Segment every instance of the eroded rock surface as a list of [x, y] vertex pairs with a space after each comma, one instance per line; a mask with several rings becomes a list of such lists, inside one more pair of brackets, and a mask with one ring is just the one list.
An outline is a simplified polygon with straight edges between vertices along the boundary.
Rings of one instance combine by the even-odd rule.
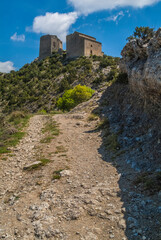
[[122, 57], [120, 65], [120, 67], [122, 71], [127, 73], [128, 75], [130, 84], [134, 90], [138, 93], [139, 89], [142, 93], [159, 94], [161, 93], [161, 28], [159, 28], [152, 39], [147, 43], [144, 43], [144, 41], [140, 39], [138, 40], [134, 39], [127, 43], [121, 53]]

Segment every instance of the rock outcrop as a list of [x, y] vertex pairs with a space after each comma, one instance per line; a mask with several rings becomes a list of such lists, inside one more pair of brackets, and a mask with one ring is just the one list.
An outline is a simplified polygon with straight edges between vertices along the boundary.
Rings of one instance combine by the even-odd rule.
[[159, 28], [155, 33], [153, 37], [148, 43], [146, 43], [141, 39], [134, 39], [127, 43], [121, 53], [122, 57], [120, 64], [120, 68], [122, 72], [126, 72], [128, 75], [130, 85], [134, 91], [140, 91], [144, 94], [148, 95], [148, 96], [157, 94], [157, 96], [161, 94], [161, 28]]

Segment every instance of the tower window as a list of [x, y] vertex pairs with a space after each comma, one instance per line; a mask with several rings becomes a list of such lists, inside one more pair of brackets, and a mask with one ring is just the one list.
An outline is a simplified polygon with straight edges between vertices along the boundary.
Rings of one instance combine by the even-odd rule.
[[92, 44], [91, 47], [93, 47]]
[[54, 41], [53, 43], [53, 47], [55, 48], [56, 47], [56, 43]]

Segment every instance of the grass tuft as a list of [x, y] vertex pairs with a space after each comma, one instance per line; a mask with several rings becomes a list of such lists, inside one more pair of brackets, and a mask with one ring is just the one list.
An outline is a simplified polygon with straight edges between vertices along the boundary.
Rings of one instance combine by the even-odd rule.
[[39, 169], [40, 167], [44, 166], [50, 162], [50, 160], [45, 158], [43, 158], [36, 161], [40, 161], [40, 163], [34, 164], [31, 166], [27, 168], [24, 168], [24, 170], [30, 171]]
[[50, 116], [47, 122], [42, 130], [42, 133], [46, 135], [40, 142], [43, 143], [50, 143], [53, 138], [54, 140], [54, 136], [58, 136], [60, 133], [60, 129], [59, 131], [58, 124], [57, 125], [56, 121], [53, 120], [51, 116]]
[[88, 121], [95, 121], [99, 119], [99, 116], [97, 114], [91, 113], [93, 114], [90, 114], [87, 120]]
[[138, 185], [144, 190], [149, 191], [150, 194], [155, 194], [157, 192], [161, 191], [161, 172], [154, 173], [150, 172], [146, 172], [148, 173], [143, 173], [138, 175], [135, 180], [134, 183], [134, 184], [138, 186]]
[[102, 118], [96, 127], [96, 130], [101, 130], [107, 128], [105, 129], [109, 129], [110, 125], [108, 118]]
[[10, 153], [10, 149], [8, 148], [16, 146], [24, 136], [25, 134], [26, 133], [22, 131], [27, 124], [31, 116], [31, 115], [25, 113], [20, 111], [15, 111], [17, 112], [12, 112], [9, 116], [5, 117], [4, 116], [2, 120], [0, 123], [0, 154], [9, 153]]
[[116, 151], [120, 149], [120, 146], [118, 142], [118, 136], [115, 134], [113, 133], [111, 134], [105, 137], [107, 138], [104, 139], [104, 143], [108, 150], [115, 152]]
[[53, 138], [54, 140], [54, 137], [50, 136], [48, 136], [44, 138], [39, 142], [42, 143], [50, 143]]
[[53, 174], [53, 178], [52, 179], [54, 180], [62, 178], [61, 177], [60, 173], [65, 169], [59, 169], [61, 170], [54, 171]]
[[57, 146], [56, 149], [55, 154], [63, 153], [67, 152], [67, 151], [64, 146]]

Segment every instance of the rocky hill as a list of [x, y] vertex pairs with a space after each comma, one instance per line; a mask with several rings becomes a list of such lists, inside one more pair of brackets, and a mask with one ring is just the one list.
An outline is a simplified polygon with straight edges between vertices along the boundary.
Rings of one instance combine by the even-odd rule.
[[30, 112], [36, 112], [39, 110], [45, 109], [47, 111], [53, 110], [56, 106], [56, 102], [58, 98], [65, 90], [69, 89], [78, 84], [85, 85], [89, 86], [95, 89], [103, 82], [107, 82], [112, 80], [116, 77], [117, 73], [117, 69], [119, 58], [115, 58], [107, 56], [102, 57], [98, 57], [94, 56], [90, 58], [82, 57], [78, 59], [69, 61], [65, 61], [65, 55], [60, 55], [56, 53], [52, 56], [40, 61], [35, 61], [31, 64], [27, 64], [18, 71], [12, 71], [8, 74], [0, 74], [0, 97], [1, 107], [4, 112], [10, 112], [14, 110], [24, 110]]
[[161, 92], [161, 28], [159, 28], [154, 34], [154, 36], [149, 39], [147, 43], [142, 39], [133, 39], [127, 43], [123, 50], [121, 54], [122, 56], [120, 67], [122, 71], [127, 73], [128, 75], [130, 85], [135, 92], [137, 93], [139, 92], [145, 96], [143, 97], [151, 98], [151, 100], [154, 98], [159, 98], [156, 100], [159, 100]]
[[[153, 37], [146, 43], [140, 39], [134, 39], [129, 41], [122, 52], [122, 58], [120, 66], [121, 74], [118, 67], [119, 59], [106, 56], [100, 57], [81, 58], [67, 62], [63, 56], [55, 54], [51, 57], [25, 66], [17, 72], [12, 72], [8, 74], [1, 74], [0, 79], [1, 98], [0, 145], [0, 213], [0, 239], [32, 240], [40, 239], [73, 240], [103, 240], [107, 239], [128, 240], [161, 240], [161, 207], [160, 203], [161, 191], [161, 114], [159, 102], [160, 92], [159, 86], [160, 62], [160, 30], [158, 30]], [[65, 91], [74, 87], [79, 84], [93, 88], [95, 92], [89, 100], [78, 105], [68, 113], [54, 114], [52, 110], [57, 108], [57, 100]], [[36, 113], [30, 119], [26, 112]]]

